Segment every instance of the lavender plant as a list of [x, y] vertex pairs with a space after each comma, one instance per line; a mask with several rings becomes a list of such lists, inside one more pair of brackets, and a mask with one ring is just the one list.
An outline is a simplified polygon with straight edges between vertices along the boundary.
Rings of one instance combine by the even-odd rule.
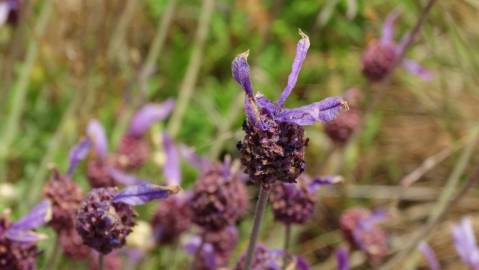
[[232, 62], [232, 73], [234, 78], [240, 85], [246, 93], [244, 104], [247, 119], [243, 127], [245, 134], [243, 141], [237, 144], [241, 155], [241, 161], [251, 181], [260, 187], [260, 193], [256, 210], [254, 223], [245, 263], [245, 269], [249, 269], [254, 249], [262, 214], [266, 203], [270, 186], [277, 181], [291, 183], [296, 181], [297, 177], [305, 170], [304, 152], [307, 141], [304, 137], [304, 126], [314, 124], [318, 122], [327, 122], [333, 120], [342, 110], [347, 108], [347, 103], [340, 97], [330, 97], [318, 102], [305, 106], [292, 109], [284, 108], [284, 104], [287, 98], [291, 93], [295, 85], [310, 44], [308, 36], [300, 31], [301, 38], [297, 44], [296, 53], [286, 87], [277, 101], [273, 102], [261, 94], [255, 94], [250, 79], [249, 66], [247, 62], [248, 52], [240, 54]]

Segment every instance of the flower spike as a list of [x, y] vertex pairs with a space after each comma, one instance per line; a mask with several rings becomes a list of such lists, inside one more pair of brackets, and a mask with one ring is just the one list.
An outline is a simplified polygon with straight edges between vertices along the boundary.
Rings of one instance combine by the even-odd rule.
[[299, 33], [301, 37], [297, 44], [296, 53], [288, 79], [287, 85], [284, 89], [277, 103], [278, 107], [282, 107], [287, 98], [290, 94], [296, 84], [299, 74], [302, 65], [306, 57], [310, 44], [309, 37], [299, 29]]

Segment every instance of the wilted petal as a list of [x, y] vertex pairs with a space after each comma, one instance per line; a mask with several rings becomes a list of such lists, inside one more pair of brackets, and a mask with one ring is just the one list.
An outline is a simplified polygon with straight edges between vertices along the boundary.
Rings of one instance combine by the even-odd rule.
[[193, 166], [199, 170], [202, 171], [210, 166], [210, 164], [209, 160], [198, 155], [195, 150], [183, 144], [182, 146], [181, 144], [179, 149], [181, 154], [183, 158], [187, 160], [189, 164]]
[[310, 43], [308, 36], [299, 29], [299, 33], [301, 37], [297, 44], [296, 53], [288, 79], [287, 85], [283, 91], [277, 103], [279, 107], [282, 107], [287, 98], [290, 94], [296, 84], [299, 74], [302, 65], [306, 57], [307, 53]]
[[453, 227], [453, 239], [455, 247], [457, 252], [460, 256], [463, 261], [470, 267], [474, 269], [479, 267], [479, 251], [476, 242], [476, 240], [471, 222], [469, 218], [463, 218], [461, 222]]
[[153, 200], [166, 198], [170, 195], [178, 193], [182, 189], [178, 186], [160, 186], [149, 184], [140, 184], [127, 187], [115, 195], [112, 202], [119, 203], [123, 203], [131, 205], [141, 205]]
[[102, 125], [99, 121], [95, 119], [91, 119], [88, 124], [86, 131], [87, 136], [91, 141], [95, 150], [95, 154], [102, 159], [106, 159], [107, 158], [108, 150], [108, 142], [105, 131]]
[[90, 149], [91, 145], [90, 141], [88, 139], [84, 138], [76, 145], [71, 149], [69, 156], [69, 166], [67, 172], [68, 175], [71, 176], [78, 165], [80, 161], [84, 160], [87, 156]]
[[52, 216], [52, 208], [50, 200], [44, 200], [38, 204], [25, 216], [10, 226], [10, 229], [15, 230], [28, 230], [35, 229], [49, 222]]
[[348, 270], [350, 269], [349, 258], [348, 252], [346, 248], [342, 247], [340, 248], [338, 248], [336, 252], [337, 270]]
[[308, 186], [308, 190], [312, 193], [313, 193], [320, 187], [326, 185], [331, 185], [336, 184], [343, 181], [343, 178], [340, 176], [326, 176], [324, 177], [318, 177], [314, 179], [310, 182]]
[[166, 160], [163, 171], [166, 178], [167, 185], [179, 185], [181, 182], [181, 178], [180, 163], [178, 151], [171, 138], [167, 133], [163, 133], [163, 145], [166, 156]]
[[343, 110], [348, 108], [347, 102], [340, 97], [329, 97], [317, 102], [312, 104], [297, 108], [291, 109], [284, 109], [277, 115], [276, 120], [283, 122], [287, 122], [297, 124], [303, 126], [307, 125], [311, 125], [317, 122], [327, 122], [335, 119], [338, 114]]
[[252, 85], [250, 79], [250, 69], [248, 64], [247, 59], [249, 52], [250, 51], [245, 51], [247, 52], [242, 53], [235, 57], [232, 63], [232, 73], [233, 77], [241, 86], [245, 92], [247, 96], [251, 99], [253, 99], [253, 90]]
[[432, 72], [432, 71], [429, 70], [425, 68], [418, 63], [413, 60], [408, 59], [404, 59], [402, 62], [403, 67], [409, 72], [414, 75], [419, 77], [424, 80], [432, 80], [434, 76]]
[[175, 100], [169, 99], [164, 102], [160, 104], [149, 104], [145, 105], [136, 112], [130, 122], [128, 133], [134, 136], [141, 137], [155, 122], [160, 121], [167, 117], [170, 113], [175, 105]]
[[388, 14], [388, 15], [384, 23], [383, 28], [381, 40], [381, 43], [385, 44], [394, 42], [394, 24], [395, 20], [399, 17], [400, 11], [398, 7]]
[[436, 256], [434, 252], [426, 242], [421, 242], [419, 246], [419, 249], [423, 255], [424, 255], [428, 262], [431, 270], [439, 270], [440, 268], [440, 266]]
[[141, 184], [145, 184], [149, 183], [149, 181], [142, 179], [139, 178], [133, 175], [127, 173], [115, 168], [111, 167], [108, 170], [109, 175], [117, 182], [124, 185], [128, 186]]
[[8, 229], [5, 235], [7, 238], [13, 241], [20, 242], [27, 242], [25, 243], [31, 242], [35, 242], [49, 238], [46, 235], [34, 232], [35, 231], [16, 229]]

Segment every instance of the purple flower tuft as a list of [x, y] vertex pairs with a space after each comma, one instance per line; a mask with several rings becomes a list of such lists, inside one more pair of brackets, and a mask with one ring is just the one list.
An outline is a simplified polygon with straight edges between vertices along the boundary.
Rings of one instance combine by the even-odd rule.
[[162, 120], [166, 118], [170, 113], [174, 107], [176, 101], [169, 99], [160, 104], [149, 104], [145, 105], [137, 111], [131, 120], [128, 130], [128, 134], [135, 137], [142, 137], [145, 133], [154, 123]]
[[141, 205], [156, 199], [162, 199], [166, 198], [171, 195], [177, 193], [182, 189], [178, 186], [158, 186], [146, 183], [142, 184], [129, 186], [124, 189], [113, 196], [112, 201], [114, 203], [122, 203], [130, 205]]
[[25, 216], [16, 222], [12, 224], [7, 232], [8, 237], [8, 231], [13, 230], [19, 230], [23, 231], [32, 230], [37, 228], [49, 222], [52, 216], [52, 206], [50, 200], [44, 200], [38, 204]]

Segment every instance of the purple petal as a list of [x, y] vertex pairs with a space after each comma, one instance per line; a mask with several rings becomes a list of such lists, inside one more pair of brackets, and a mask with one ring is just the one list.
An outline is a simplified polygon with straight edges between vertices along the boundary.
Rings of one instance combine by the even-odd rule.
[[297, 108], [291, 109], [284, 109], [279, 113], [277, 117], [277, 121], [286, 122], [297, 124], [303, 126], [307, 125], [311, 125], [317, 122], [327, 122], [335, 119], [338, 114], [343, 110], [348, 108], [347, 102], [340, 97], [329, 97], [317, 102], [312, 104]]
[[235, 57], [232, 63], [232, 74], [237, 83], [241, 85], [246, 94], [250, 99], [254, 99], [252, 85], [250, 79], [250, 69], [247, 60], [248, 54], [249, 56], [249, 51], [245, 51], [247, 52], [242, 53]]
[[394, 23], [400, 14], [400, 11], [398, 7], [388, 14], [383, 26], [383, 30], [381, 39], [381, 43], [386, 44], [395, 42], [394, 41]]
[[140, 184], [127, 187], [115, 195], [112, 201], [116, 203], [123, 203], [131, 205], [141, 205], [153, 200], [166, 198], [170, 195], [178, 193], [182, 189], [178, 186], [160, 186], [149, 184]]
[[350, 269], [349, 258], [348, 252], [346, 248], [342, 247], [340, 248], [338, 248], [336, 252], [337, 270], [348, 270]]
[[166, 156], [166, 159], [163, 170], [166, 178], [166, 183], [169, 185], [179, 185], [181, 182], [181, 176], [180, 163], [178, 151], [171, 138], [167, 133], [163, 133], [163, 145]]
[[261, 93], [257, 93], [255, 97], [256, 103], [260, 108], [267, 110], [270, 114], [274, 115], [278, 112], [280, 108], [275, 104], [263, 95]]
[[89, 121], [86, 131], [87, 136], [91, 141], [95, 149], [95, 154], [102, 159], [106, 159], [107, 158], [108, 150], [108, 142], [105, 131], [102, 125], [98, 120], [94, 119], [93, 119]]
[[419, 246], [419, 249], [421, 252], [426, 258], [429, 264], [431, 270], [438, 270], [440, 269], [440, 265], [434, 252], [426, 242], [421, 242]]
[[149, 183], [149, 181], [142, 179], [139, 178], [133, 175], [127, 173], [115, 168], [111, 167], [108, 170], [109, 175], [117, 182], [124, 185], [129, 186], [134, 185], [145, 184]]
[[201, 243], [201, 237], [197, 235], [188, 235], [184, 244], [183, 245], [184, 250], [190, 255], [194, 255], [196, 252]]
[[76, 145], [71, 149], [69, 156], [69, 164], [70, 162], [67, 172], [67, 176], [71, 176], [78, 165], [80, 161], [84, 160], [87, 156], [90, 149], [91, 145], [90, 141], [88, 139], [84, 138]]
[[23, 242], [27, 243], [40, 241], [48, 238], [46, 235], [34, 232], [29, 230], [13, 229], [8, 229], [5, 235], [7, 238], [13, 241], [19, 242]]
[[461, 222], [453, 227], [453, 239], [455, 247], [457, 252], [460, 256], [463, 261], [470, 267], [474, 269], [479, 267], [479, 251], [476, 243], [476, 239], [473, 230], [472, 224], [469, 218], [463, 218]]
[[434, 76], [432, 72], [429, 70], [425, 68], [418, 63], [413, 60], [408, 59], [404, 59], [402, 62], [403, 67], [409, 72], [414, 75], [419, 77], [423, 80], [432, 80]]
[[310, 270], [310, 267], [308, 262], [301, 256], [297, 256], [296, 259], [296, 270]]
[[326, 176], [324, 177], [318, 177], [314, 179], [310, 182], [308, 186], [308, 190], [312, 193], [316, 192], [317, 189], [322, 186], [327, 185], [331, 185], [336, 184], [344, 180], [343, 179], [341, 176]]
[[10, 229], [15, 230], [28, 230], [35, 229], [49, 222], [52, 216], [51, 202], [48, 200], [44, 200], [38, 204], [25, 216], [10, 226]]
[[209, 167], [210, 163], [207, 159], [200, 156], [191, 148], [185, 145], [180, 145], [179, 151], [183, 158], [185, 158], [188, 162], [188, 163], [198, 169], [198, 170], [202, 171]]
[[170, 113], [174, 107], [176, 101], [169, 99], [164, 102], [160, 104], [149, 104], [145, 105], [136, 112], [130, 122], [128, 133], [134, 136], [141, 137], [155, 122], [160, 121], [167, 117]]
[[0, 26], [1, 26], [7, 21], [8, 15], [10, 11], [10, 8], [8, 2], [4, 1], [5, 2], [0, 2]]
[[310, 43], [308, 36], [299, 29], [299, 33], [301, 37], [297, 44], [296, 51], [296, 55], [293, 62], [290, 74], [289, 73], [287, 85], [284, 89], [277, 103], [279, 107], [282, 107], [287, 98], [292, 91], [297, 81], [300, 70], [303, 63], [306, 57], [307, 53]]
[[[209, 243], [205, 243], [204, 242], [202, 246], [202, 240], [200, 236], [194, 235], [189, 235], [183, 245], [183, 249], [185, 250], [188, 255], [195, 256], [197, 253], [208, 267], [205, 269], [216, 269], [216, 255], [213, 246]], [[201, 251], [199, 254], [197, 249], [201, 247]]]
[[259, 117], [256, 115], [258, 115], [257, 108], [254, 101], [250, 98], [246, 96], [244, 100], [244, 109], [249, 123], [250, 123], [255, 126], [262, 128], [262, 126], [261, 121], [258, 121]]

